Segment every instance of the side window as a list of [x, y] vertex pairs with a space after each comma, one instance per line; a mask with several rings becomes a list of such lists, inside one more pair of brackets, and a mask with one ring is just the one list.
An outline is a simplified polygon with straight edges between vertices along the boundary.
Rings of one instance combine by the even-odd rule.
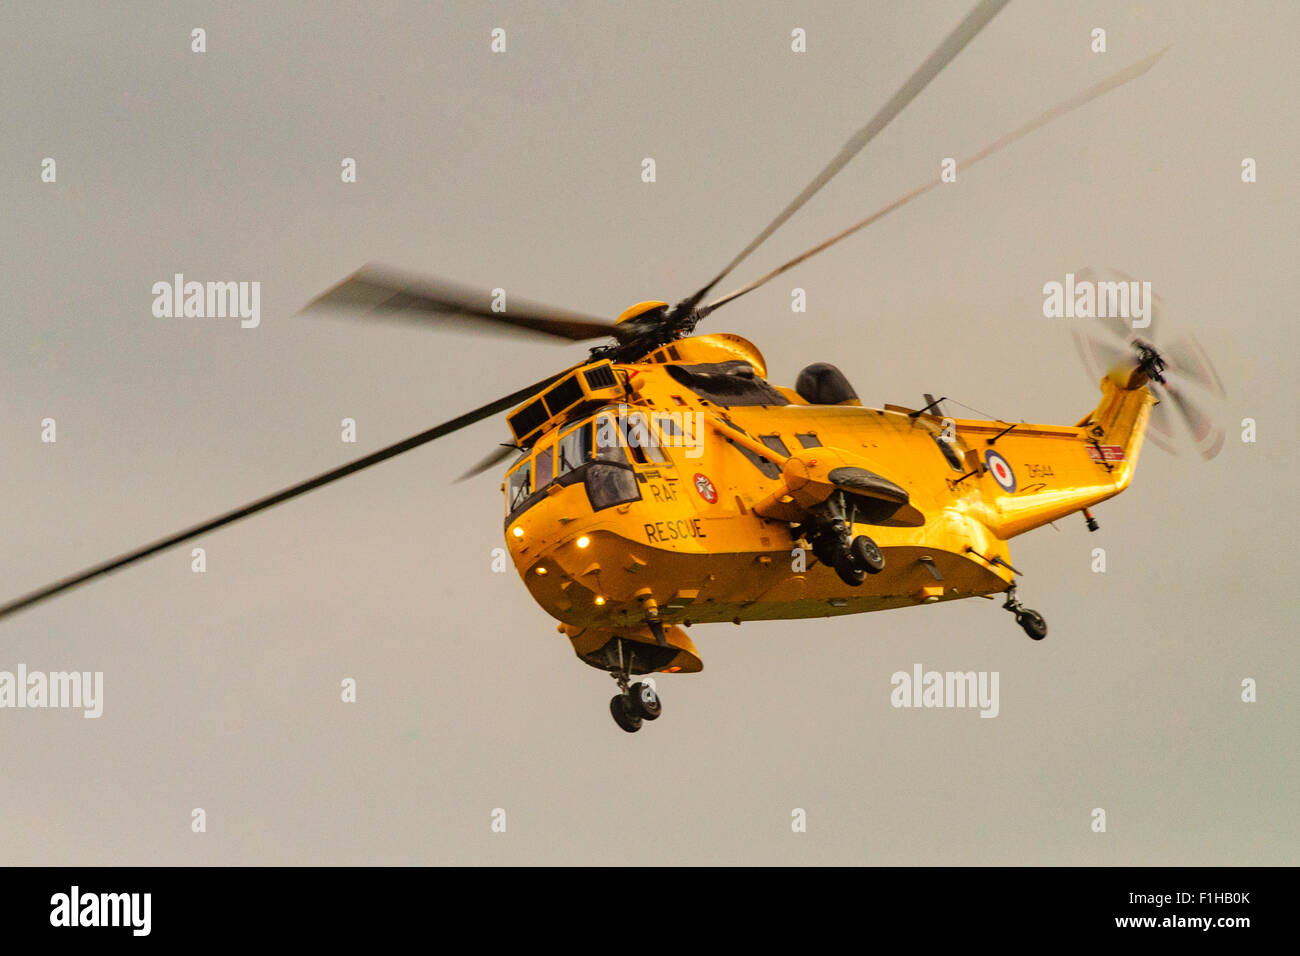
[[657, 438], [651, 430], [647, 417], [642, 412], [631, 412], [626, 417], [625, 437], [633, 459], [639, 463], [653, 463], [660, 464], [665, 462], [665, 457], [659, 445]]
[[554, 451], [554, 446], [549, 446], [536, 453], [534, 461], [534, 485], [539, 491], [549, 484], [554, 476], [552, 467]]
[[815, 433], [803, 433], [795, 436], [803, 448], [823, 447], [818, 437]]
[[663, 436], [674, 439], [683, 437], [683, 433], [681, 425], [677, 419], [677, 413], [661, 413], [658, 417], [657, 422], [660, 433]]
[[762, 443], [772, 450], [785, 457], [789, 457], [790, 453], [779, 435], [769, 435], [759, 436]]
[[627, 456], [622, 444], [619, 427], [615, 416], [609, 413], [602, 413], [594, 420], [595, 438], [594, 459], [600, 461], [611, 461], [623, 463], [627, 463]]
[[531, 460], [527, 460], [508, 476], [507, 483], [507, 497], [508, 511], [512, 512], [521, 506], [531, 493]]

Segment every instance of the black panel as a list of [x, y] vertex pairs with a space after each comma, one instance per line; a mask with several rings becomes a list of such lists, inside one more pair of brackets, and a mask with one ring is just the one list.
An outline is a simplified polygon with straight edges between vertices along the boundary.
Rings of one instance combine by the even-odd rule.
[[618, 383], [611, 367], [602, 365], [588, 370], [584, 373], [588, 389], [595, 390], [613, 387]]
[[543, 396], [550, 415], [555, 416], [577, 402], [583, 399], [584, 394], [575, 376], [570, 376], [546, 392]]
[[668, 365], [667, 370], [674, 379], [701, 397], [720, 406], [753, 406], [760, 405], [783, 406], [790, 402], [778, 391], [757, 375], [749, 363], [739, 360], [695, 365]]
[[888, 500], [898, 504], [905, 504], [909, 502], [909, 495], [903, 488], [883, 477], [868, 470], [856, 467], [846, 466], [833, 469], [829, 472], [828, 477], [832, 484], [842, 488], [861, 492], [867, 495]]
[[511, 429], [518, 438], [522, 438], [527, 434], [544, 424], [549, 417], [543, 403], [540, 398], [531, 402], [509, 417], [508, 421]]

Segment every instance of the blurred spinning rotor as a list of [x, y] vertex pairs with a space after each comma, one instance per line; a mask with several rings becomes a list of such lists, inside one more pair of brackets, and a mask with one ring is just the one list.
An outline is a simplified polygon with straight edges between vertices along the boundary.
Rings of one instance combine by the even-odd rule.
[[[1213, 459], [1222, 448], [1225, 436], [1224, 426], [1215, 413], [1206, 409], [1206, 405], [1217, 411], [1227, 394], [1207, 353], [1191, 333], [1171, 336], [1163, 323], [1164, 305], [1162, 297], [1153, 293], [1148, 307], [1150, 324], [1143, 328], [1133, 328], [1131, 319], [1112, 317], [1093, 319], [1091, 326], [1072, 328], [1072, 334], [1083, 365], [1095, 382], [1113, 366], [1131, 356], [1140, 344], [1154, 346], [1166, 362], [1166, 378], [1176, 378], [1178, 383], [1150, 381], [1149, 386], [1161, 401], [1153, 408], [1146, 438], [1174, 456], [1189, 442], [1205, 460]], [[1085, 268], [1075, 272], [1075, 282], [1137, 282], [1132, 277], [1114, 269], [1100, 270]], [[1197, 398], [1183, 389], [1188, 384], [1201, 394]]]

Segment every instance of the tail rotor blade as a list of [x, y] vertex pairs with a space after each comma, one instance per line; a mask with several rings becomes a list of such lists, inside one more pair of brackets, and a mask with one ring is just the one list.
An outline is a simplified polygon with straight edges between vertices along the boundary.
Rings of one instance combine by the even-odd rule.
[[1120, 347], [1076, 328], [1071, 331], [1079, 356], [1090, 375], [1095, 379], [1099, 379], [1122, 360], [1129, 357], [1131, 353]]
[[1173, 413], [1170, 409], [1171, 399], [1167, 398], [1156, 383], [1152, 382], [1147, 386], [1155, 391], [1160, 402], [1152, 407], [1147, 430], [1147, 439], [1171, 455], [1178, 457], [1178, 443], [1175, 430]]
[[1222, 447], [1224, 439], [1224, 429], [1194, 401], [1172, 386], [1166, 386], [1165, 390], [1169, 395], [1179, 415], [1186, 425], [1202, 457], [1209, 460], [1216, 456]]
[[1212, 363], [1197, 339], [1191, 333], [1180, 337], [1167, 347], [1162, 348], [1166, 355], [1168, 367], [1182, 378], [1189, 380], [1220, 398], [1226, 398], [1226, 393], [1219, 377]]

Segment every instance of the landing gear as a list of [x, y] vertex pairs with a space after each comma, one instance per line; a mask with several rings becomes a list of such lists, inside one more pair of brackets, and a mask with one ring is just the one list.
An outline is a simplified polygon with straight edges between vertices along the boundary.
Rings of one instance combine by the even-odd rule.
[[610, 670], [621, 691], [610, 700], [610, 712], [616, 724], [625, 732], [634, 733], [641, 729], [643, 722], [656, 720], [662, 714], [662, 704], [652, 683], [641, 681], [630, 683], [629, 671], [631, 662], [624, 659], [622, 642], [620, 639], [618, 665]]
[[1030, 638], [1036, 641], [1041, 641], [1046, 637], [1048, 630], [1046, 621], [1040, 613], [1034, 610], [1024, 607], [1015, 596], [1015, 587], [1013, 583], [1006, 592], [1007, 596], [1002, 608], [1010, 611], [1014, 614], [1016, 622]]
[[1047, 634], [1047, 625], [1044, 618], [1036, 611], [1027, 608], [1016, 615], [1017, 622], [1030, 638], [1037, 641], [1045, 638]]
[[611, 714], [615, 722], [620, 728], [629, 733], [634, 733], [642, 727], [642, 718], [631, 711], [630, 698], [625, 694], [619, 694], [611, 698], [610, 705]]
[[880, 573], [884, 569], [885, 561], [882, 551], [875, 541], [866, 535], [859, 535], [852, 540], [849, 551], [853, 561], [856, 566], [867, 573], [874, 574]]
[[662, 712], [662, 705], [655, 689], [650, 683], [638, 682], [630, 686], [627, 696], [635, 713], [643, 719], [652, 721], [658, 718]]
[[822, 564], [832, 568], [846, 584], [856, 587], [863, 583], [867, 574], [878, 574], [885, 568], [885, 558], [878, 544], [867, 535], [851, 536], [852, 506], [843, 501], [845, 495], [841, 493], [831, 499], [825, 512], [815, 515], [804, 525], [795, 530], [810, 541], [812, 552]]
[[866, 571], [858, 567], [850, 553], [845, 551], [837, 555], [834, 560], [833, 567], [840, 578], [847, 584], [855, 587], [859, 586], [865, 581]]

